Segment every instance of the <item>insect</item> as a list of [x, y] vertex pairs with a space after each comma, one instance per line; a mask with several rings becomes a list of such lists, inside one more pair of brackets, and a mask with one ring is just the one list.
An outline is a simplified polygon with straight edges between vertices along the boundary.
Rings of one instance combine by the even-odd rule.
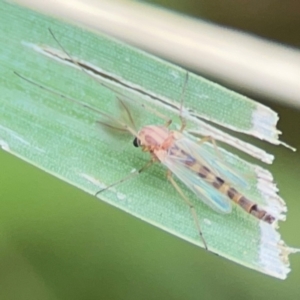
[[[240, 180], [235, 172], [228, 168], [216, 154], [209, 153], [203, 146], [204, 143], [210, 141], [215, 144], [214, 140], [210, 137], [205, 137], [197, 142], [192, 140], [183, 133], [186, 126], [186, 122], [182, 115], [182, 102], [181, 100], [180, 113], [181, 127], [178, 131], [169, 129], [173, 120], [167, 120], [165, 125], [148, 125], [143, 127], [137, 132], [132, 115], [122, 99], [118, 99], [121, 107], [124, 109], [129, 124], [119, 119], [112, 118], [110, 122], [99, 122], [104, 126], [122, 131], [127, 131], [134, 136], [133, 145], [140, 148], [145, 152], [149, 152], [151, 158], [148, 163], [135, 173], [128, 176], [100, 191], [95, 194], [97, 195], [103, 191], [112, 187], [129, 179], [133, 176], [142, 172], [154, 163], [158, 162], [164, 165], [167, 169], [167, 178], [189, 207], [197, 228], [199, 234], [206, 249], [208, 248], [202, 233], [196, 211], [193, 205], [173, 178], [173, 174], [198, 196], [197, 197], [214, 210], [220, 213], [230, 213], [232, 208], [232, 202], [234, 202], [247, 212], [256, 218], [271, 224], [275, 221], [274, 217], [234, 188], [231, 183], [232, 182], [239, 184]], [[186, 83], [188, 78], [187, 72]]]
[[[182, 114], [184, 94], [188, 81], [188, 72], [186, 75], [180, 100], [179, 115], [181, 122], [181, 127], [177, 130], [169, 129], [172, 121], [166, 117], [155, 112], [158, 116], [165, 120], [165, 125], [146, 125], [137, 131], [133, 117], [123, 98], [117, 97], [120, 106], [124, 112], [125, 119], [112, 117], [102, 112], [98, 112], [105, 118], [97, 122], [103, 126], [118, 131], [125, 131], [133, 135], [133, 145], [150, 154], [150, 160], [139, 170], [97, 192], [96, 196], [104, 191], [137, 175], [149, 168], [153, 163], [158, 162], [164, 165], [167, 169], [167, 178], [188, 206], [193, 217], [197, 230], [205, 248], [209, 249], [203, 235], [197, 213], [193, 205], [173, 177], [173, 175], [185, 184], [197, 197], [214, 210], [220, 213], [230, 213], [232, 208], [232, 201], [238, 205], [248, 213], [260, 220], [264, 221], [271, 224], [277, 219], [273, 216], [246, 197], [232, 186], [239, 186], [239, 176], [227, 166], [220, 158], [206, 150], [203, 144], [207, 142], [211, 142], [215, 145], [213, 138], [209, 137], [204, 137], [197, 142], [193, 140], [185, 134], [186, 121]], [[64, 50], [51, 31], [50, 32], [56, 41], [73, 62], [79, 66], [82, 70], [88, 74], [78, 62], [74, 61], [68, 53]], [[17, 75], [30, 82], [31, 81], [16, 73]]]

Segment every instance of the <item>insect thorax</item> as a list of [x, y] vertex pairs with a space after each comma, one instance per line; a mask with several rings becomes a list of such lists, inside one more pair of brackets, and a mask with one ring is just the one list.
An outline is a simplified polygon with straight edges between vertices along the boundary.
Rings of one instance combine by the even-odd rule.
[[170, 138], [171, 133], [167, 128], [163, 126], [158, 126], [150, 125], [142, 128], [139, 132], [137, 137], [139, 141], [141, 146], [152, 150], [160, 149]]

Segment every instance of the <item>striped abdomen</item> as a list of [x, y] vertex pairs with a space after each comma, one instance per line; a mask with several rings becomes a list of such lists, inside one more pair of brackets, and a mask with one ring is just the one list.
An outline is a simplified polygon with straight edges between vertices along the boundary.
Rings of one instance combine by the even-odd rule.
[[203, 165], [198, 162], [190, 160], [187, 160], [187, 164], [189, 168], [195, 172], [204, 180], [209, 183], [221, 193], [226, 195], [233, 201], [240, 206], [247, 212], [259, 219], [271, 224], [275, 221], [275, 217], [274, 217], [261, 208], [256, 204], [244, 196], [226, 182], [221, 178], [215, 175], [210, 169]]

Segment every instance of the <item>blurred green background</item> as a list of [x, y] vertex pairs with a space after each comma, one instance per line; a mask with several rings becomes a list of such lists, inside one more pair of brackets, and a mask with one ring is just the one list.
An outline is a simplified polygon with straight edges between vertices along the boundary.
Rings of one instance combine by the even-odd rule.
[[[130, 216], [39, 170], [0, 150], [0, 180], [1, 184], [0, 195], [1, 202], [0, 231], [1, 238], [0, 257], [0, 299], [73, 299], [272, 299], [300, 299], [300, 255], [291, 256], [292, 272], [284, 282], [242, 267], [222, 258], [217, 257]], [[251, 32], [284, 43], [299, 46], [300, 3], [295, 1], [281, 1], [186, 1], [179, 3], [171, 1], [161, 1], [163, 5], [197, 16]], [[300, 168], [300, 152], [293, 153], [285, 148], [265, 145], [266, 150], [276, 154], [275, 163], [269, 168], [273, 173], [280, 189], [280, 194], [286, 201], [289, 209], [287, 222], [281, 224], [280, 232], [288, 245], [300, 247], [299, 225], [300, 215], [299, 190]], [[283, 140], [300, 149], [300, 112], [291, 108], [272, 103], [271, 99], [255, 99], [267, 104], [280, 113], [281, 120], [278, 128], [284, 132]]]

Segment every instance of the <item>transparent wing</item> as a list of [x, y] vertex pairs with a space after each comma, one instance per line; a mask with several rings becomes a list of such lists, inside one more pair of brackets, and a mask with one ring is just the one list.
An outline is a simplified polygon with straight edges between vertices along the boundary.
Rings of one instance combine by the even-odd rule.
[[[161, 161], [168, 169], [190, 189], [206, 204], [216, 211], [220, 213], [231, 213], [231, 200], [225, 195], [221, 193], [216, 189], [209, 183], [205, 181], [195, 172], [190, 169], [186, 163], [186, 158], [182, 156], [178, 156], [170, 154], [167, 154]], [[201, 160], [199, 163], [203, 164]], [[208, 167], [206, 163], [205, 166]]]
[[210, 169], [217, 175], [226, 181], [233, 185], [237, 187], [247, 188], [249, 187], [248, 183], [242, 175], [235, 171], [225, 164], [217, 154], [214, 149], [210, 152], [204, 147], [185, 137], [183, 137], [174, 143], [181, 149]]

